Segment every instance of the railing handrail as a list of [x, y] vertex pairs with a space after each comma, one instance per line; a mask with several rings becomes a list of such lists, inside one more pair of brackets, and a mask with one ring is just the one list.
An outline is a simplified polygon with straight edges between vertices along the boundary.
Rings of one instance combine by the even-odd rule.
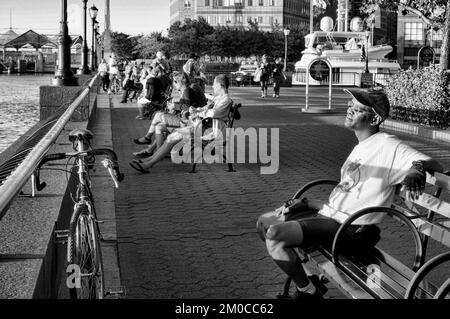
[[54, 143], [78, 106], [88, 94], [98, 76], [97, 74], [90, 82], [87, 88], [85, 88], [82, 92], [69, 106], [50, 130], [33, 149], [22, 162], [5, 181], [0, 187], [0, 217], [4, 215], [11, 202], [27, 182], [33, 173], [40, 161]]

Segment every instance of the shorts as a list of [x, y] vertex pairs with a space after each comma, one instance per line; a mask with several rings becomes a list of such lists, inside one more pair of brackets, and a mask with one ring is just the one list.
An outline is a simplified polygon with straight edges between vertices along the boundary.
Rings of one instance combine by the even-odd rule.
[[[301, 226], [303, 233], [303, 242], [300, 248], [306, 248], [319, 245], [331, 250], [336, 233], [342, 224], [331, 218], [316, 214], [315, 216], [303, 218], [296, 220]], [[342, 236], [342, 239], [344, 247], [350, 249], [362, 249], [375, 246], [380, 238], [380, 231], [378, 227], [372, 224], [373, 225], [349, 225]]]

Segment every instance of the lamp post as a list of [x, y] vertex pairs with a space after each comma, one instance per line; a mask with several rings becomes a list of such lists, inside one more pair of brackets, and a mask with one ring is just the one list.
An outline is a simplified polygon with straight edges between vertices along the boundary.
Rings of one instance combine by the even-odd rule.
[[284, 72], [286, 72], [287, 64], [287, 38], [290, 33], [290, 30], [287, 28], [284, 29], [285, 41], [285, 51], [284, 68]]
[[369, 63], [368, 50], [369, 36], [369, 32], [367, 29], [365, 32], [366, 41], [365, 44], [365, 69], [364, 73], [370, 73], [369, 70]]
[[52, 82], [53, 85], [58, 86], [63, 86], [76, 85], [76, 81], [70, 68], [71, 63], [71, 59], [70, 50], [71, 40], [68, 33], [67, 18], [67, 0], [61, 0], [61, 10], [60, 33], [58, 43], [58, 67], [55, 73], [55, 77]]
[[99, 33], [99, 27], [100, 29], [99, 23], [97, 23], [95, 29], [95, 45], [94, 49], [95, 55], [95, 64], [94, 64], [97, 69], [98, 66], [98, 51], [99, 45], [98, 38], [100, 34]]
[[89, 74], [90, 72], [88, 65], [88, 55], [87, 34], [87, 4], [88, 0], [82, 0], [83, 2], [83, 36], [82, 57], [82, 63], [80, 69], [78, 70], [78, 74]]
[[95, 43], [95, 24], [99, 22], [96, 21], [96, 18], [98, 13], [98, 9], [97, 9], [94, 4], [89, 10], [90, 10], [90, 16], [92, 20], [92, 36], [91, 55], [91, 70], [94, 71], [95, 69], [95, 49], [94, 51]]

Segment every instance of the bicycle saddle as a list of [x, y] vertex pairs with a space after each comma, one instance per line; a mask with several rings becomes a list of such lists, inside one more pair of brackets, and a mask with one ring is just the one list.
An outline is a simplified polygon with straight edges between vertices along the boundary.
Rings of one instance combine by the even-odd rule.
[[69, 141], [73, 142], [76, 140], [80, 139], [88, 141], [92, 139], [93, 138], [93, 134], [90, 130], [84, 129], [75, 129], [69, 133]]

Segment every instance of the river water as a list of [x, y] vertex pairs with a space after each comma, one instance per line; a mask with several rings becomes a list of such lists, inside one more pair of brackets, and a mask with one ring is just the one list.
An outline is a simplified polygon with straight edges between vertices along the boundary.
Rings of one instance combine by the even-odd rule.
[[42, 85], [50, 85], [53, 74], [35, 75], [0, 74], [0, 154], [4, 150], [39, 121], [39, 87]]

